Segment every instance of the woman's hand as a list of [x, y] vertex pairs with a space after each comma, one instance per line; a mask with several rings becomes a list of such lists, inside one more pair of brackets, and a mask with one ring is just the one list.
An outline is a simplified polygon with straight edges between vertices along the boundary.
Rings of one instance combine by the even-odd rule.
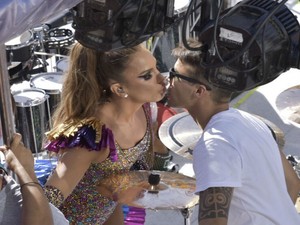
[[145, 193], [149, 186], [150, 185], [146, 182], [142, 182], [134, 186], [129, 187], [123, 190], [118, 191], [113, 194], [113, 200], [118, 202], [120, 204], [134, 205], [134, 202], [141, 198], [143, 198]]
[[118, 190], [113, 190], [112, 188], [102, 184], [97, 186], [96, 189], [101, 195], [111, 199], [119, 203], [120, 204], [134, 205], [134, 202], [139, 199], [143, 197], [147, 189], [149, 189], [150, 185], [145, 181], [146, 182], [141, 182], [128, 187], [120, 185], [117, 189]]

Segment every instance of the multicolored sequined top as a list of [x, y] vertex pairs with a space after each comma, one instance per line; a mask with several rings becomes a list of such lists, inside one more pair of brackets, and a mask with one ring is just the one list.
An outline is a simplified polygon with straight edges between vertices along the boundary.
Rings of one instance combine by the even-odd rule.
[[102, 179], [107, 177], [112, 174], [126, 172], [132, 169], [150, 169], [152, 154], [152, 142], [151, 115], [149, 104], [143, 106], [147, 121], [147, 130], [142, 140], [134, 147], [127, 149], [121, 149], [117, 142], [114, 140], [112, 132], [99, 121], [92, 119], [86, 120], [76, 126], [66, 125], [61, 126], [69, 129], [58, 129], [54, 132], [48, 133], [49, 142], [46, 147], [48, 150], [56, 152], [61, 148], [68, 148], [78, 146], [82, 146], [87, 147], [91, 150], [101, 150], [101, 147], [110, 147], [110, 157], [100, 163], [92, 163], [87, 171], [72, 193], [64, 200], [59, 190], [50, 186], [45, 186], [45, 192], [48, 199], [62, 211], [71, 224], [89, 224], [94, 225], [103, 224], [113, 212], [117, 203], [106, 197], [100, 195], [96, 190], [96, 185]]

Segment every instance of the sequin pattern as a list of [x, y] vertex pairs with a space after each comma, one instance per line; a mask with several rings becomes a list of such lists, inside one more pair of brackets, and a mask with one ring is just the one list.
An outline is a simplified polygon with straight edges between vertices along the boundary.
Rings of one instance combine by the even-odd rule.
[[71, 194], [66, 199], [60, 207], [59, 207], [71, 224], [75, 224], [94, 225], [103, 224], [113, 212], [117, 204], [117, 203], [99, 194], [96, 190], [97, 183], [102, 179], [109, 176], [109, 175], [129, 171], [135, 162], [140, 161], [146, 168], [144, 169], [149, 169], [151, 165], [151, 159], [149, 165], [148, 161], [152, 158], [152, 147], [151, 149], [152, 136], [150, 118], [150, 109], [145, 104], [144, 108], [147, 119], [147, 130], [142, 140], [134, 147], [127, 149], [121, 149], [119, 145], [115, 143], [118, 159], [114, 162], [109, 158], [100, 163], [92, 163], [82, 179]]
[[52, 204], [58, 207], [63, 203], [64, 199], [64, 198], [60, 190], [52, 186], [48, 185], [44, 187], [44, 191], [47, 198], [52, 200]]

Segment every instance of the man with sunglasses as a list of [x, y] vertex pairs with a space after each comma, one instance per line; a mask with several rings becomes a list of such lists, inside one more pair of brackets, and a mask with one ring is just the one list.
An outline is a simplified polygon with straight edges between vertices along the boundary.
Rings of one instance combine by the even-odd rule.
[[[300, 224], [300, 217], [295, 208], [295, 204], [300, 188], [300, 181], [284, 155], [279, 149], [270, 129], [260, 120], [251, 114], [230, 107], [229, 103], [232, 95], [231, 91], [215, 87], [204, 78], [205, 71], [201, 66], [201, 51], [189, 51], [183, 46], [179, 46], [172, 51], [172, 55], [177, 58], [175, 65], [170, 71], [170, 85], [168, 93], [168, 106], [186, 108], [197, 124], [202, 128], [203, 132], [193, 151], [193, 164], [196, 180], [196, 191], [199, 195], [199, 225], [293, 225]], [[201, 47], [200, 43], [190, 40], [189, 44], [192, 48]]]

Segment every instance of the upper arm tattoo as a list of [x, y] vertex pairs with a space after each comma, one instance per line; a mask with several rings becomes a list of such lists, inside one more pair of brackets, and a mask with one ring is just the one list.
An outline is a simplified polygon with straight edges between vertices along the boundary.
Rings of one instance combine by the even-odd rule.
[[233, 187], [212, 187], [210, 188], [209, 188], [204, 191], [200, 192], [199, 206], [199, 210], [198, 221], [205, 219], [220, 218], [228, 218], [229, 209], [233, 191]]

